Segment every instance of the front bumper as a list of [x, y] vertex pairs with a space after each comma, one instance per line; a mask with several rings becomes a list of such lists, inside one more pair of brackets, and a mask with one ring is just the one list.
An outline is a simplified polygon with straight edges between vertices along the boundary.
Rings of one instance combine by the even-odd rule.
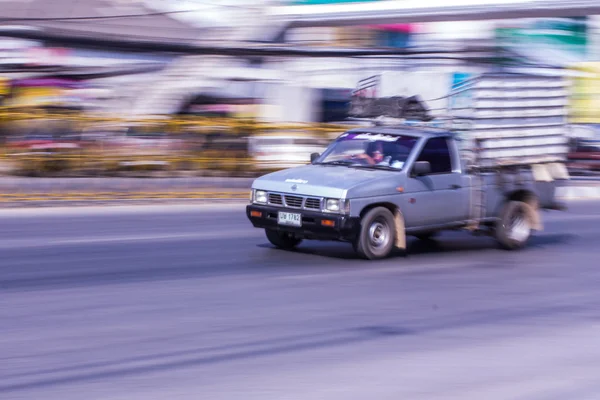
[[[255, 228], [272, 229], [292, 233], [299, 238], [321, 240], [353, 241], [357, 238], [360, 231], [360, 218], [334, 214], [327, 214], [319, 212], [268, 206], [254, 204], [246, 206], [246, 215]], [[278, 224], [278, 212], [281, 211], [302, 214], [302, 227], [297, 227]], [[323, 221], [333, 221], [333, 226], [327, 226], [323, 225]], [[253, 212], [260, 212], [261, 217], [250, 215]]]

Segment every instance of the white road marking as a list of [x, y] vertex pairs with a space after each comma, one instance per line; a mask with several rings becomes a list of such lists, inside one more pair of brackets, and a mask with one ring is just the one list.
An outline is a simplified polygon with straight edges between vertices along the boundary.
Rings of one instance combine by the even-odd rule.
[[137, 214], [155, 214], [182, 213], [210, 211], [237, 211], [241, 213], [245, 216], [245, 208], [247, 204], [244, 202], [233, 202], [231, 203], [199, 204], [182, 204], [140, 205], [119, 205], [93, 206], [29, 208], [0, 209], [0, 218], [7, 218], [51, 216], [69, 216], [102, 215]]
[[253, 237], [263, 233], [259, 230], [249, 227], [246, 229], [223, 231], [218, 233], [210, 232], [206, 232], [175, 234], [146, 234], [111, 236], [102, 236], [78, 238], [36, 239], [22, 239], [6, 240], [0, 241], [0, 249], [10, 249], [31, 248], [61, 246], [65, 246], [83, 244], [94, 244], [117, 243], [148, 241], [160, 241], [190, 239], [202, 240]]
[[560, 187], [556, 189], [556, 195], [558, 198], [565, 199], [573, 200], [580, 199], [584, 200], [595, 199], [600, 199], [600, 187], [596, 186], [567, 186], [565, 187]]
[[596, 220], [600, 219], [600, 214], [588, 214], [582, 215], [572, 214], [567, 212], [560, 215], [556, 215], [549, 217], [544, 218], [544, 216], [542, 213], [542, 222], [549, 222], [547, 223], [566, 221], [587, 221]]

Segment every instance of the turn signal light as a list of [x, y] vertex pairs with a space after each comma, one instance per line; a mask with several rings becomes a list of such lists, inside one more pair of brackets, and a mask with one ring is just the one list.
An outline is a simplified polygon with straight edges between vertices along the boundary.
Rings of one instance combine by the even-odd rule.
[[331, 220], [322, 220], [321, 223], [324, 226], [330, 227], [334, 227], [335, 225], [335, 221]]
[[262, 217], [262, 212], [258, 211], [251, 211], [251, 216], [254, 217]]

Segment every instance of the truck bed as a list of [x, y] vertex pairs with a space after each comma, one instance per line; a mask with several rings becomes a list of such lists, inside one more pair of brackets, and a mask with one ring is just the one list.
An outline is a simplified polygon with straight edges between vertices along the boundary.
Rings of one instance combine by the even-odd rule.
[[506, 73], [447, 71], [408, 72], [388, 71], [361, 81], [354, 95], [358, 107], [352, 111], [361, 112], [361, 101], [379, 101], [382, 105], [364, 109], [373, 112], [389, 108], [385, 100], [402, 108], [403, 99], [418, 99], [425, 107], [427, 115], [434, 120], [426, 123], [452, 131], [459, 143], [462, 158], [471, 166], [486, 167], [551, 163], [565, 163], [569, 149], [568, 144], [567, 105], [569, 92], [567, 79], [557, 74], [549, 75]]
[[451, 92], [449, 102], [449, 114], [453, 117], [451, 129], [457, 133], [463, 157], [468, 158], [472, 164], [481, 166], [514, 165], [558, 162], [564, 163], [569, 152], [567, 132], [567, 100], [568, 90], [566, 80], [560, 77], [553, 77], [507, 74], [483, 74], [466, 80]]
[[480, 193], [476, 188], [479, 177], [483, 185], [483, 201], [485, 213], [481, 218], [492, 218], [497, 216], [498, 212], [505, 202], [508, 196], [520, 191], [527, 191], [533, 193], [536, 197], [540, 208], [556, 208], [556, 190], [565, 182], [560, 180], [544, 181], [536, 180], [533, 171], [524, 169], [508, 172], [499, 170], [494, 172], [484, 172], [477, 176], [473, 174], [467, 174], [466, 178], [471, 189], [471, 202], [476, 203], [481, 200], [476, 198]]

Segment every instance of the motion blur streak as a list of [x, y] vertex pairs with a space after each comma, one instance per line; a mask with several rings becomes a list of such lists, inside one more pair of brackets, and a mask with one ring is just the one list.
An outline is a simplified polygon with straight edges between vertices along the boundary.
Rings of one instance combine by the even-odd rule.
[[[512, 254], [498, 249], [492, 240], [455, 233], [444, 234], [434, 243], [410, 241], [409, 257], [396, 257], [376, 263], [357, 260], [348, 244], [305, 242], [295, 253], [273, 250], [260, 231], [249, 228], [241, 206], [199, 207], [145, 207], [35, 211], [2, 216], [1, 241], [14, 244], [4, 248], [0, 271], [0, 320], [0, 399], [320, 399], [567, 399], [593, 399], [600, 393], [599, 291], [600, 272], [597, 261], [599, 203], [572, 202], [568, 214], [550, 212], [544, 215], [546, 230], [534, 237], [526, 250]], [[140, 240], [95, 240], [99, 237], [136, 237]], [[47, 245], [36, 247], [25, 245], [36, 241]]]

